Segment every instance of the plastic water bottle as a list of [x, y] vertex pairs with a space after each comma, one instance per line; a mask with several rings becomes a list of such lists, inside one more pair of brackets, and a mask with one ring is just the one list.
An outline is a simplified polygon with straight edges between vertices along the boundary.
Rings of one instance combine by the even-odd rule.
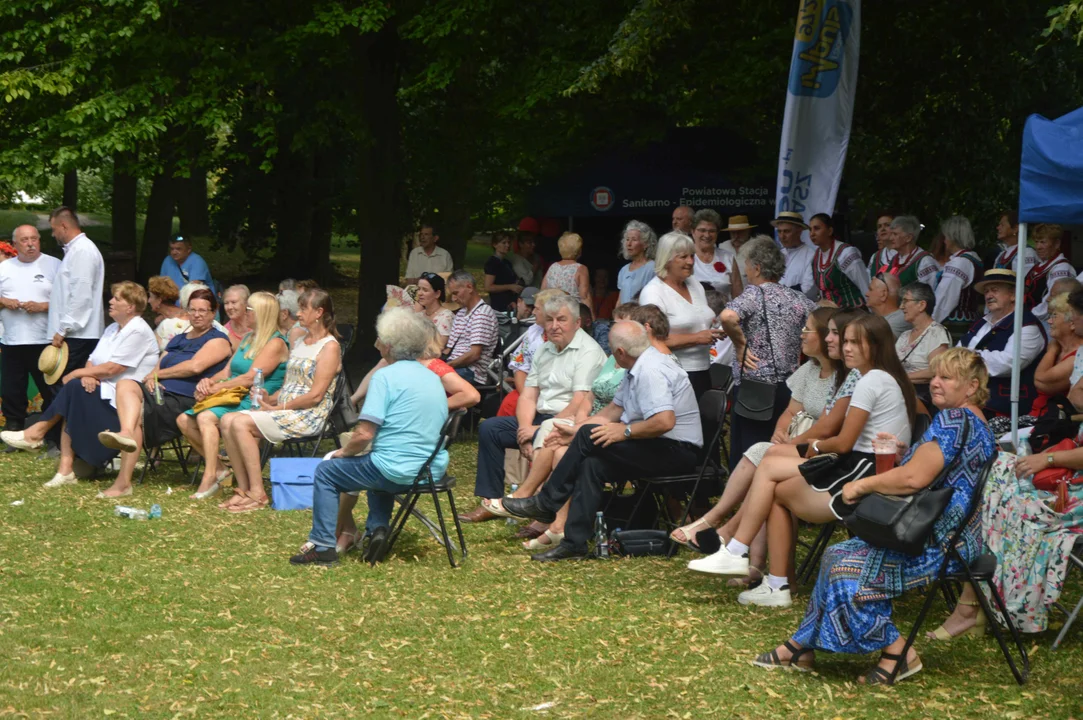
[[[519, 521], [516, 519], [510, 517], [506, 519], [506, 525], [517, 525]], [[511, 493], [513, 494], [519, 488], [518, 484], [511, 484]]]
[[164, 404], [164, 400], [162, 394], [161, 386], [156, 372], [154, 378], [154, 397], [156, 404], [160, 406]]
[[114, 509], [114, 516], [122, 517], [133, 520], [143, 521], [160, 518], [162, 514], [160, 505], [154, 504], [149, 511], [138, 508], [123, 506], [116, 506]]
[[[1029, 456], [1033, 454], [1027, 438], [1021, 438], [1017, 450], [1017, 458], [1021, 459], [1021, 458]], [[1033, 474], [1019, 478], [1025, 480], [1029, 483], [1033, 481]]]
[[594, 534], [595, 544], [595, 556], [599, 558], [609, 558], [610, 556], [608, 535], [602, 511], [598, 511], [596, 515]]
[[250, 389], [250, 395], [251, 407], [256, 410], [260, 409], [262, 400], [264, 395], [264, 382], [262, 369], [258, 368], [255, 371], [254, 381]]

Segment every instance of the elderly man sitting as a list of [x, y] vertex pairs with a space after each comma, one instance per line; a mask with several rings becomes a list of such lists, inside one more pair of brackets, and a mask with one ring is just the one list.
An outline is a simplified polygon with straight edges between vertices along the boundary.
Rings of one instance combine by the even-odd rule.
[[896, 341], [902, 333], [912, 329], [912, 325], [905, 319], [903, 311], [900, 306], [900, 295], [901, 285], [897, 276], [884, 272], [878, 274], [871, 280], [866, 296], [867, 305], [872, 312], [884, 318], [888, 322]]
[[618, 321], [611, 330], [610, 343], [616, 362], [628, 371], [612, 402], [578, 428], [569, 449], [539, 494], [529, 498], [504, 498], [503, 509], [513, 516], [550, 522], [570, 496], [571, 502], [564, 538], [556, 547], [531, 557], [537, 561], [555, 561], [585, 557], [596, 513], [601, 504], [603, 483], [661, 474], [670, 475], [692, 471], [703, 443], [702, 427], [697, 402], [687, 375], [674, 359], [652, 347], [645, 327], [633, 321]]
[[447, 289], [453, 300], [461, 306], [455, 317], [445, 350], [447, 363], [462, 377], [473, 385], [478, 386], [488, 384], [487, 367], [493, 356], [498, 338], [498, 322], [493, 308], [483, 301], [477, 291], [475, 277], [467, 270], [458, 270], [451, 274], [447, 283]]
[[[544, 305], [547, 340], [535, 354], [524, 387], [517, 404], [515, 417], [496, 417], [485, 420], [480, 426], [475, 494], [484, 500], [501, 498], [504, 494], [505, 449], [519, 447], [523, 456], [530, 460], [533, 453], [533, 439], [543, 421], [552, 418], [574, 418], [578, 407], [587, 401], [594, 380], [606, 360], [606, 355], [595, 341], [580, 328], [580, 310], [578, 299], [566, 295], [549, 298]], [[497, 517], [482, 505], [459, 518], [465, 522], [482, 522]]]
[[[987, 314], [975, 323], [959, 342], [959, 346], [974, 350], [980, 354], [989, 372], [989, 399], [985, 408], [987, 417], [1011, 414], [1011, 380], [1014, 346], [1015, 272], [1007, 269], [993, 269], [986, 272], [982, 282], [975, 283], [974, 288], [984, 295]], [[1021, 371], [1019, 394], [1019, 415], [1027, 415], [1037, 394], [1034, 377], [1037, 366], [1036, 360], [1041, 356], [1047, 343], [1046, 330], [1029, 309], [1023, 309], [1022, 332], [1019, 360]]]
[[[335, 531], [341, 493], [362, 490], [368, 491], [368, 514], [365, 527], [369, 542], [364, 558], [371, 563], [381, 561], [386, 552], [388, 533], [395, 495], [406, 490], [435, 449], [448, 414], [446, 396], [439, 377], [419, 362], [432, 338], [431, 321], [407, 308], [394, 308], [382, 313], [376, 322], [377, 348], [388, 365], [372, 374], [360, 417], [360, 423], [346, 445], [316, 467], [313, 492], [313, 524], [309, 540], [289, 562], [296, 564], [330, 565], [338, 561]], [[441, 450], [434, 459], [431, 470], [433, 478], [443, 478], [448, 462], [447, 450]], [[370, 441], [371, 453], [355, 457]]]

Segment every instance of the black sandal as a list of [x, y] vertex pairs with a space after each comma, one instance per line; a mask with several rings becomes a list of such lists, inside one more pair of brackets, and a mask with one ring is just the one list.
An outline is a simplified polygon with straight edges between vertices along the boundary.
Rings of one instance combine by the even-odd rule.
[[893, 681], [891, 677], [891, 673], [878, 665], [873, 667], [864, 677], [864, 685], [892, 685], [916, 674], [923, 669], [920, 659], [915, 667], [909, 667], [906, 657], [896, 654], [881, 652], [881, 659], [896, 660], [896, 675]]
[[788, 660], [784, 661], [780, 658], [777, 652], [777, 648], [773, 649], [769, 652], [760, 655], [751, 663], [756, 666], [768, 669], [783, 668], [804, 672], [810, 671], [812, 667], [804, 667], [798, 664], [799, 658], [803, 655], [814, 651], [813, 648], [805, 647], [799, 648], [795, 646], [787, 639], [782, 645], [791, 652], [791, 656]]

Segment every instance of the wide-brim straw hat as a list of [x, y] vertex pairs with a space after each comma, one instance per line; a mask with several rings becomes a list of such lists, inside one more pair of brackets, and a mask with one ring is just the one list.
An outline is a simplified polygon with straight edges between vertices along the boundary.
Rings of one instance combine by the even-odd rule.
[[778, 217], [770, 222], [773, 227], [777, 228], [780, 223], [785, 223], [797, 225], [807, 230], [810, 227], [805, 222], [802, 215], [796, 212], [787, 211], [779, 213]]
[[59, 348], [48, 344], [39, 357], [38, 368], [43, 374], [47, 384], [53, 385], [60, 379], [67, 365], [69, 357], [69, 347], [65, 340]]
[[731, 216], [728, 220], [728, 226], [719, 230], [722, 232], [730, 232], [744, 230], [749, 230], [758, 226], [751, 224], [750, 225], [748, 216], [739, 215], [737, 216]]
[[975, 283], [973, 287], [978, 293], [984, 293], [989, 285], [996, 284], [1008, 284], [1014, 291], [1016, 283], [1016, 274], [1013, 270], [1002, 268], [994, 268], [984, 272], [983, 279], [979, 282]]

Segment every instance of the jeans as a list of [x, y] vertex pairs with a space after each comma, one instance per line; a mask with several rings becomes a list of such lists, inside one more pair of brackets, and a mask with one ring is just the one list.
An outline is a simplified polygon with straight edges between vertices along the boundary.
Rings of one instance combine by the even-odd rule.
[[[504, 496], [504, 470], [505, 450], [518, 448], [517, 434], [518, 426], [516, 416], [487, 418], [480, 426], [479, 433], [477, 469], [475, 487], [475, 495], [481, 498], [497, 499]], [[553, 416], [545, 414], [536, 414], [533, 424], [538, 425]]]
[[374, 465], [369, 454], [359, 457], [337, 458], [320, 463], [315, 471], [313, 493], [313, 525], [309, 539], [320, 551], [335, 547], [336, 543], [335, 531], [339, 508], [340, 492], [366, 490], [369, 510], [365, 525], [366, 533], [370, 533], [379, 527], [389, 527], [394, 504], [394, 495], [405, 491], [411, 486], [388, 481]]
[[632, 439], [616, 443], [604, 448], [595, 444], [590, 433], [598, 425], [586, 425], [578, 431], [563, 459], [558, 464], [537, 496], [538, 503], [542, 508], [556, 513], [570, 497], [571, 501], [562, 544], [578, 552], [584, 552], [592, 535], [596, 512], [601, 509], [604, 483], [656, 476], [684, 474], [696, 470], [699, 447], [666, 438]]

